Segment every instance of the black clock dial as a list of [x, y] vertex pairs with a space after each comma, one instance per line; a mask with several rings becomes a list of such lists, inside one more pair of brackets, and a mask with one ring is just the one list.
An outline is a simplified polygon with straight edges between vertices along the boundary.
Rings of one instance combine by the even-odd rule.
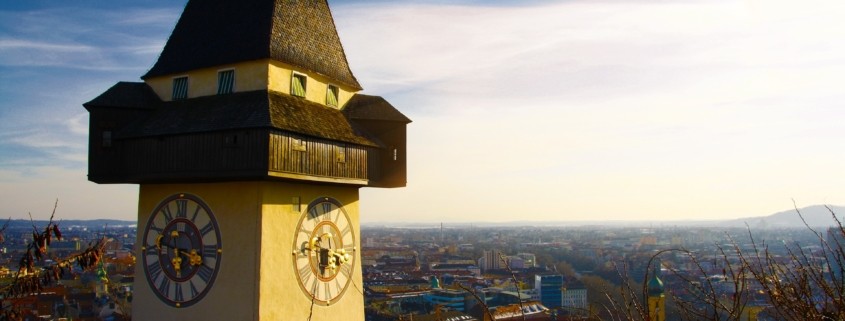
[[184, 307], [192, 305], [202, 299], [211, 288], [219, 270], [222, 254], [222, 245], [218, 224], [210, 208], [199, 198], [190, 194], [176, 194], [165, 199], [154, 209], [144, 229], [142, 250], [143, 266], [146, 278], [153, 292], [164, 302], [175, 307]]
[[312, 202], [301, 216], [295, 235], [292, 253], [294, 257], [293, 265], [300, 287], [309, 299], [318, 304], [329, 305], [335, 302], [344, 294], [352, 279], [355, 266], [355, 235], [352, 222], [339, 201], [328, 197], [322, 197]]

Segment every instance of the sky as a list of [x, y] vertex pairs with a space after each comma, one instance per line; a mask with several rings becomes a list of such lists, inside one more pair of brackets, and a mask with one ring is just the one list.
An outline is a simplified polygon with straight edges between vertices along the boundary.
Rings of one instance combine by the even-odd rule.
[[[791, 208], [818, 204], [845, 205], [845, 122], [845, 78], [845, 1], [720, 0], [408, 1], [329, 1], [351, 69], [368, 95], [381, 95], [414, 121], [408, 126], [408, 187], [395, 189], [361, 189], [362, 222], [497, 222], [518, 221], [713, 220], [766, 215]], [[0, 217], [47, 219], [58, 198], [57, 216], [67, 219], [137, 219], [137, 185], [98, 185], [87, 181], [87, 113], [82, 106], [118, 81], [137, 81], [153, 65], [185, 5], [185, 0], [127, 1], [0, 1]]]

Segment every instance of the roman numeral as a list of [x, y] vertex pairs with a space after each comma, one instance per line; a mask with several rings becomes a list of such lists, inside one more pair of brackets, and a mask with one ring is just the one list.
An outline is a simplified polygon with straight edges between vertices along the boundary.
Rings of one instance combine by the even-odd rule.
[[191, 221], [194, 222], [195, 222], [199, 212], [201, 210], [201, 206], [197, 205], [192, 216]]
[[165, 277], [166, 278], [162, 278], [162, 280], [159, 284], [158, 291], [162, 294], [168, 297], [169, 297], [169, 295], [170, 283], [171, 283], [170, 279]]
[[339, 278], [334, 278], [334, 281], [335, 287], [338, 291], [339, 293], [342, 290], [343, 286], [341, 283]]
[[306, 236], [310, 236], [311, 232], [305, 225], [306, 224], [301, 224], [299, 229], [298, 232], [298, 233], [302, 233], [308, 235]]
[[181, 302], [185, 301], [184, 300], [184, 296], [183, 296], [181, 283], [175, 283], [175, 290], [174, 301]]
[[195, 298], [198, 294], [199, 296], [199, 292], [192, 281], [190, 281], [190, 296], [191, 298]]
[[350, 278], [352, 273], [351, 268], [349, 265], [350, 264], [345, 264], [340, 267], [340, 273], [342, 273], [345, 277]]
[[156, 280], [160, 276], [162, 272], [162, 268], [158, 261], [151, 263], [147, 265], [147, 270], [150, 276], [151, 281], [152, 280]]
[[352, 230], [352, 229], [351, 225], [346, 225], [341, 232], [341, 239], [345, 239], [347, 235], [351, 234]]
[[205, 245], [204, 247], [203, 245], [202, 256], [205, 257], [212, 258], [216, 258], [218, 253], [218, 250], [216, 245]]
[[312, 273], [310, 264], [307, 264], [302, 267], [298, 269], [298, 271], [300, 278], [303, 282], [303, 283], [307, 283], [305, 281], [309, 279], [312, 275]]
[[330, 300], [332, 298], [331, 287], [329, 283], [324, 283], [324, 292], [326, 300]]
[[163, 215], [165, 219], [165, 223], [168, 223], [173, 220], [173, 216], [168, 203], [166, 205], [162, 207], [161, 212]]
[[201, 235], [205, 236], [205, 235], [213, 230], [213, 225], [211, 221], [208, 223], [203, 227], [200, 230]]
[[176, 200], [177, 210], [176, 217], [181, 218], [186, 218], [187, 216], [187, 205], [188, 201], [184, 199], [178, 199], [180, 200]]
[[210, 281], [214, 271], [214, 270], [204, 264], [199, 267], [197, 274], [203, 281], [207, 283]]
[[157, 231], [160, 235], [163, 230], [163, 228], [161, 228], [157, 227], [154, 223], [149, 227], [150, 230]]
[[312, 296], [316, 298], [317, 296], [318, 289], [317, 286], [317, 278], [312, 278], [310, 281], [310, 285], [308, 286], [306, 286], [306, 288], [310, 288]]
[[322, 203], [323, 213], [325, 215], [328, 217], [327, 213], [328, 214], [330, 214], [332, 210], [332, 205], [334, 204], [328, 203]]

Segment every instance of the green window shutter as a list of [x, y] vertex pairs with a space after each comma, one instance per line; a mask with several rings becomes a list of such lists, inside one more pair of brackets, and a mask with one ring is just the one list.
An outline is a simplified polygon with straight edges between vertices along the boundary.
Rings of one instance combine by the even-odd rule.
[[218, 72], [218, 95], [223, 94], [228, 94], [234, 92], [234, 70], [227, 70]]
[[300, 97], [305, 97], [306, 89], [306, 79], [307, 79], [305, 75], [298, 74], [294, 74], [292, 78], [291, 93], [292, 95]]
[[179, 77], [173, 79], [173, 87], [172, 98], [173, 100], [186, 99], [188, 96], [188, 77]]
[[327, 95], [326, 99], [326, 103], [328, 106], [337, 107], [338, 105], [338, 87], [333, 85], [328, 85]]

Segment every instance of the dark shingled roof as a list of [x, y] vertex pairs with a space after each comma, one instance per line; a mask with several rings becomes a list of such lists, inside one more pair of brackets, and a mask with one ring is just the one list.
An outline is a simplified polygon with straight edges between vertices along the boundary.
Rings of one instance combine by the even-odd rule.
[[350, 119], [371, 120], [380, 120], [393, 121], [405, 123], [411, 123], [410, 119], [400, 112], [382, 97], [358, 94], [355, 94], [344, 107], [343, 111]]
[[99, 96], [83, 105], [86, 109], [93, 107], [129, 108], [146, 109], [154, 108], [157, 103], [162, 102], [159, 98], [148, 85], [144, 83], [128, 82], [119, 82], [113, 86]]
[[293, 65], [325, 76], [360, 91], [361, 87], [349, 68], [328, 4], [325, 0], [190, 0], [156, 63], [144, 78], [184, 72], [191, 70], [259, 59], [272, 59]]
[[131, 124], [115, 135], [119, 138], [144, 137], [252, 128], [272, 128], [320, 138], [368, 146], [379, 146], [376, 142], [354, 127], [347, 119], [341, 111], [289, 95], [261, 90], [233, 94], [209, 96], [159, 103], [156, 110], [147, 118]]

